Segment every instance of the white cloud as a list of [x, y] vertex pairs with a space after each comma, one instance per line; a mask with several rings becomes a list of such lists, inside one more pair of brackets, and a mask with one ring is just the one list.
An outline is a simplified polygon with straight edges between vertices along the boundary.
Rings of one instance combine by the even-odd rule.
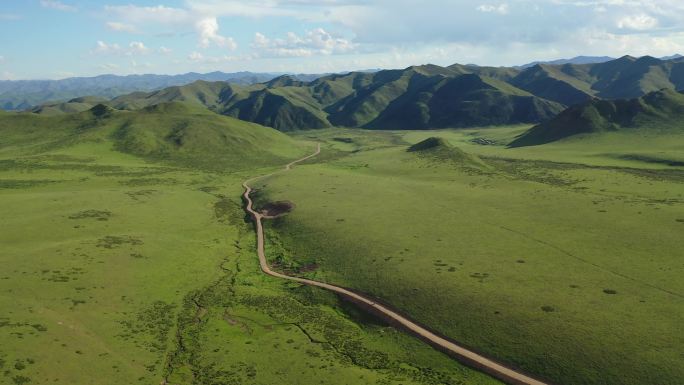
[[103, 54], [109, 54], [120, 53], [122, 49], [121, 48], [118, 44], [109, 44], [102, 41], [97, 41], [96, 46], [96, 47], [92, 52], [92, 53]]
[[256, 49], [264, 56], [287, 57], [306, 57], [316, 55], [327, 55], [351, 53], [357, 46], [349, 40], [339, 37], [333, 36], [322, 28], [318, 28], [307, 32], [301, 36], [291, 32], [287, 33], [286, 38], [270, 39], [260, 33], [256, 33], [253, 42], [252, 46]]
[[628, 16], [619, 19], [617, 23], [617, 27], [621, 29], [629, 29], [638, 31], [642, 31], [652, 29], [658, 26], [658, 20], [648, 15], [644, 14]]
[[207, 48], [213, 45], [231, 50], [237, 49], [237, 44], [233, 38], [224, 36], [219, 33], [220, 27], [217, 18], [218, 13], [200, 11], [190, 8], [190, 9], [167, 7], [162, 5], [151, 7], [143, 7], [132, 5], [127, 5], [123, 6], [106, 6], [104, 10], [112, 16], [125, 21], [109, 22], [118, 26], [126, 26], [130, 29], [137, 29], [137, 25], [154, 23], [163, 25], [178, 26], [192, 25], [198, 37], [198, 45], [202, 48]]
[[[267, 0], [258, 2], [252, 1], [214, 0], [187, 0], [188, 7], [195, 13], [204, 15], [227, 16], [249, 17], [256, 18], [268, 16], [292, 16], [296, 11], [289, 6], [290, 1]], [[302, 1], [300, 5], [312, 5], [312, 2]], [[322, 4], [327, 3], [323, 0]]]
[[207, 17], [197, 21], [195, 25], [199, 38], [199, 46], [203, 48], [208, 48], [212, 43], [220, 47], [224, 47], [230, 50], [236, 50], [237, 45], [233, 38], [223, 36], [219, 34], [219, 27], [217, 19], [212, 17]]
[[[426, 0], [417, 8], [414, 0], [266, 0], [260, 2], [240, 0], [181, 0], [179, 6], [141, 6], [129, 5], [105, 7], [107, 20], [155, 34], [171, 31], [177, 36], [194, 33], [198, 50], [186, 58], [179, 57], [183, 64], [197, 66], [233, 62], [238, 70], [245, 67], [277, 70], [283, 66], [310, 68], [343, 69], [351, 66], [372, 67], [392, 67], [431, 62], [446, 64], [455, 62], [500, 65], [520, 64], [538, 59], [550, 59], [580, 55], [607, 55], [640, 54], [665, 55], [684, 51], [684, 2], [680, 0], [441, 0]], [[246, 17], [254, 26], [251, 33], [260, 30], [261, 23], [272, 23], [275, 32], [255, 34], [252, 43], [233, 56], [214, 54], [204, 48], [221, 47], [226, 51], [237, 48], [228, 28], [228, 21], [244, 26]], [[312, 26], [321, 25], [325, 28], [304, 32], [299, 29], [287, 34], [278, 28], [283, 25]], [[492, 17], [505, 15], [506, 23], [492, 23]], [[131, 49], [122, 43], [122, 51]], [[160, 48], [149, 52], [164, 53]]]
[[509, 9], [509, 8], [508, 4], [504, 3], [499, 5], [484, 4], [480, 5], [475, 9], [481, 12], [488, 13], [496, 13], [501, 14], [503, 15], [508, 13]]
[[201, 61], [205, 58], [204, 57], [201, 53], [197, 52], [193, 52], [187, 56], [190, 61], [197, 62]]
[[106, 24], [109, 29], [115, 31], [119, 32], [138, 33], [138, 30], [134, 25], [130, 24], [123, 23], [117, 22], [107, 22]]
[[149, 48], [148, 48], [141, 42], [134, 42], [136, 41], [129, 43], [129, 50], [125, 53], [129, 55], [140, 54], [146, 54], [149, 52]]
[[102, 41], [97, 41], [96, 46], [91, 52], [92, 54], [109, 55], [129, 56], [142, 55], [148, 54], [150, 50], [144, 43], [137, 41], [130, 42], [128, 46], [124, 48], [118, 44], [114, 43], [110, 44]]
[[167, 55], [173, 52], [173, 50], [169, 48], [162, 46], [158, 49], [158, 52], [163, 55]]
[[184, 9], [168, 7], [161, 5], [158, 6], [144, 7], [132, 5], [116, 6], [108, 6], [105, 6], [105, 12], [113, 16], [115, 16], [134, 24], [151, 23], [171, 24], [180, 23], [186, 23], [192, 20], [190, 12]]
[[79, 10], [74, 6], [65, 4], [60, 1], [56, 0], [41, 0], [40, 3], [42, 7], [61, 11], [73, 12]]

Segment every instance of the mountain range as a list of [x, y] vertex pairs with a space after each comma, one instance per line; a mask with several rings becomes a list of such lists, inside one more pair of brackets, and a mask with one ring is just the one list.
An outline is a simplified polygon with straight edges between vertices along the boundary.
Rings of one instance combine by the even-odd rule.
[[[613, 57], [603, 56], [578, 56], [568, 59], [560, 59], [548, 61], [536, 61], [516, 67], [523, 69], [527, 68], [532, 67], [538, 64], [560, 65], [569, 64], [594, 64], [603, 63], [609, 61], [617, 59]], [[675, 54], [668, 56], [660, 57], [660, 60], [670, 60], [682, 58], [683, 56], [679, 54]]]
[[204, 107], [214, 112], [286, 131], [337, 126], [377, 129], [424, 129], [546, 122], [568, 107], [596, 99], [608, 100], [638, 98], [650, 92], [666, 89], [676, 90], [684, 88], [684, 59], [663, 60], [647, 56], [639, 58], [625, 56], [608, 62], [589, 64], [538, 64], [525, 69], [505, 67], [486, 67], [456, 64], [446, 67], [431, 65], [412, 66], [401, 70], [388, 70], [329, 75], [310, 80], [284, 75], [257, 84], [237, 84], [233, 82], [200, 80], [186, 85], [169, 87], [149, 92], [135, 92], [106, 100], [100, 97], [79, 97], [63, 103], [47, 104], [34, 108], [33, 112], [47, 114], [85, 111], [99, 102], [121, 110], [136, 110], [161, 103], [182, 102]]
[[[281, 74], [242, 72], [231, 73], [215, 72], [203, 74], [191, 72], [179, 75], [156, 75], [152, 74], [119, 76], [115, 75], [102, 75], [94, 77], [78, 77], [59, 80], [36, 80], [0, 81], [0, 109], [9, 110], [25, 110], [50, 101], [59, 102], [85, 96], [95, 96], [109, 99], [120, 95], [138, 91], [151, 91], [173, 86], [188, 84], [198, 80], [211, 81], [225, 81], [237, 84], [247, 85], [267, 81]], [[293, 76], [303, 80], [312, 80], [322, 75], [312, 75], [302, 74]]]

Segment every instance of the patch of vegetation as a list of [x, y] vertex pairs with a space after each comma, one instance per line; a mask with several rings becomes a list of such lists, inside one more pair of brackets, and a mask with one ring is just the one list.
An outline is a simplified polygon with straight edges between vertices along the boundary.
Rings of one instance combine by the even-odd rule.
[[46, 179], [40, 180], [35, 179], [29, 180], [18, 180], [0, 179], [0, 189], [26, 189], [36, 187], [40, 187], [51, 184], [60, 182], [56, 180], [50, 180]]
[[142, 245], [143, 241], [136, 237], [125, 235], [118, 236], [114, 236], [108, 235], [98, 240], [97, 247], [109, 249], [117, 248], [123, 245], [129, 245], [133, 246]]
[[113, 214], [109, 211], [103, 210], [99, 210], [89, 209], [91, 210], [86, 210], [73, 214], [68, 217], [70, 219], [86, 219], [91, 218], [95, 219], [99, 221], [107, 221]]
[[174, 325], [174, 318], [176, 305], [163, 302], [164, 301], [155, 301], [148, 307], [137, 313], [133, 319], [130, 320], [120, 321], [125, 331], [118, 336], [124, 339], [134, 339], [137, 346], [143, 347], [154, 353], [165, 352], [168, 341], [169, 332]]

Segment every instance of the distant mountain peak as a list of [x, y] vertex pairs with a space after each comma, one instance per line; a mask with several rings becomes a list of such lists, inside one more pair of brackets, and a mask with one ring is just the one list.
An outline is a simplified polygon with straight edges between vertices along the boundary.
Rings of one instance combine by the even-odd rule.
[[540, 64], [553, 65], [576, 64], [594, 64], [607, 62], [616, 59], [611, 57], [605, 56], [578, 56], [568, 59], [560, 59], [548, 61], [537, 61], [522, 65], [517, 67], [523, 69], [532, 67]]

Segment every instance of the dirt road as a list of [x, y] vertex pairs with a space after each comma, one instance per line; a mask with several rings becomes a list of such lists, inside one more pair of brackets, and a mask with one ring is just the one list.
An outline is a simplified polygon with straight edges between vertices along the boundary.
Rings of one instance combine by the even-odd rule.
[[[242, 184], [245, 189], [243, 196], [246, 202], [246, 210], [255, 221], [257, 238], [257, 250], [260, 266], [263, 272], [271, 276], [322, 288], [336, 293], [358, 304], [371, 309], [393, 323], [399, 325], [410, 332], [465, 364], [488, 374], [509, 384], [522, 385], [548, 385], [548, 383], [538, 380], [485, 357], [436, 334], [412, 321], [386, 306], [378, 303], [362, 295], [341, 287], [317, 281], [296, 277], [289, 276], [272, 270], [267, 261], [264, 249], [264, 235], [262, 223], [262, 219], [266, 219], [263, 215], [253, 209], [253, 202], [250, 197], [252, 190], [248, 183], [276, 174], [274, 173], [269, 174], [249, 179]], [[318, 155], [321, 151], [319, 143], [315, 152], [308, 156], [288, 164], [280, 172], [289, 170], [296, 164]]]

